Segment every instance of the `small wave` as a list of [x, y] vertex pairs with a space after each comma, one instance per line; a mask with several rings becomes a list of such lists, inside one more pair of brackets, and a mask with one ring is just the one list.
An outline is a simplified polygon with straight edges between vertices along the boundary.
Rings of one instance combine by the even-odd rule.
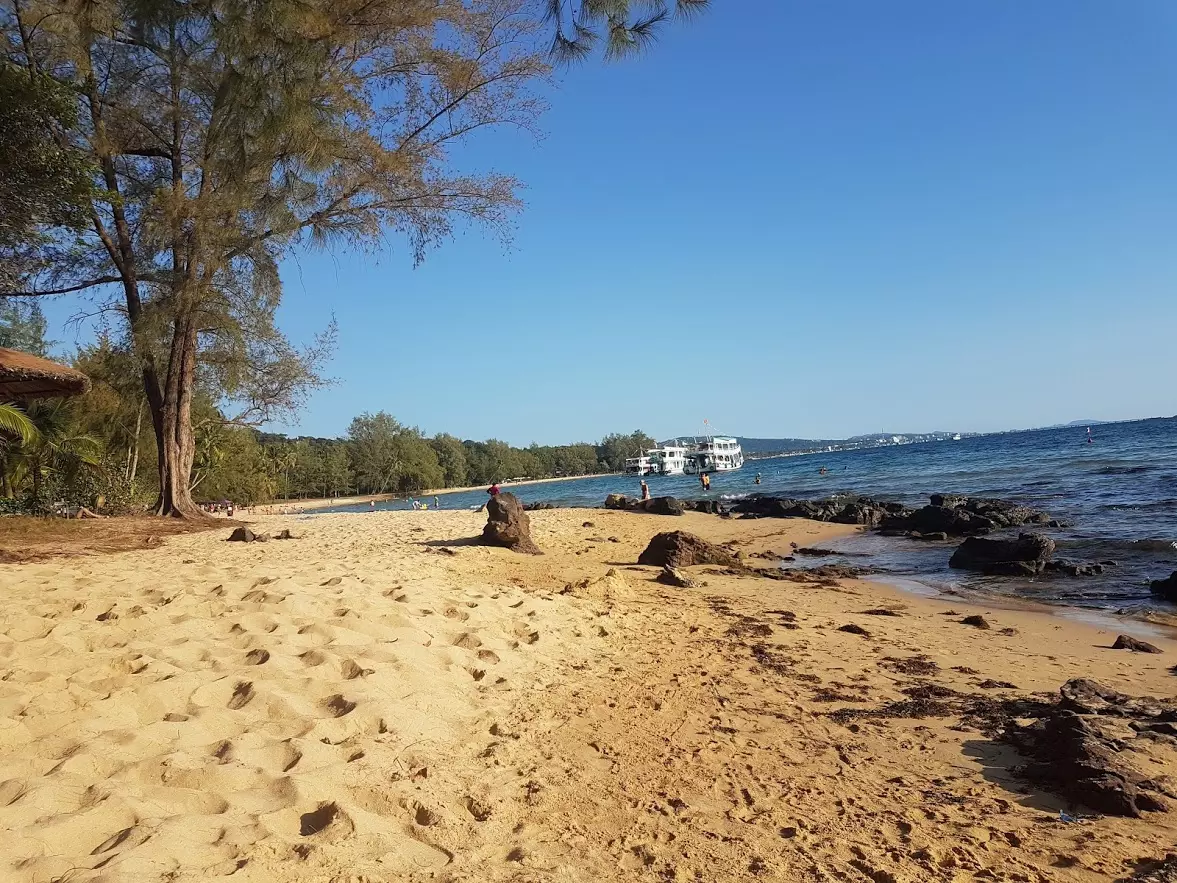
[[1135, 503], [1129, 503], [1107, 504], [1101, 507], [1103, 510], [1118, 511], [1155, 511], [1172, 510], [1177, 509], [1177, 499], [1165, 499], [1161, 500]]
[[1112, 557], [1119, 555], [1160, 555], [1168, 557], [1177, 557], [1177, 542], [1171, 540], [1154, 538], [1130, 540], [1111, 538], [1074, 539], [1058, 539], [1057, 544], [1060, 549], [1071, 551], [1082, 551], [1090, 555]]
[[1092, 471], [1092, 474], [1109, 475], [1130, 475], [1141, 474], [1155, 469], [1155, 467], [1150, 465], [1135, 465], [1131, 466], [1104, 466]]

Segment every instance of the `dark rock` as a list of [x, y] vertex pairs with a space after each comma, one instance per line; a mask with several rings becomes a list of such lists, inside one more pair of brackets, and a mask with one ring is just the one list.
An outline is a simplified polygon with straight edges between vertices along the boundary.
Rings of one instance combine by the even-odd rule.
[[1111, 815], [1138, 817], [1144, 812], [1167, 810], [1159, 784], [1143, 775], [1130, 764], [1133, 738], [1125, 737], [1125, 723], [1150, 725], [1177, 719], [1177, 705], [1169, 701], [1124, 696], [1085, 678], [1068, 681], [1061, 689], [1059, 702], [1038, 709], [1033, 723], [1023, 726], [1014, 719], [1006, 722], [1003, 738], [1031, 761], [1022, 769], [1025, 776], [1072, 802]]
[[488, 521], [481, 536], [483, 544], [502, 546], [518, 552], [530, 554], [543, 554], [530, 536], [530, 526], [529, 519], [520, 502], [514, 495], [508, 492], [502, 492], [490, 499], [487, 503]]
[[838, 627], [837, 631], [850, 633], [866, 637], [870, 637], [870, 633], [864, 628], [856, 624], [851, 623]]
[[978, 683], [977, 686], [982, 689], [1017, 689], [1016, 685], [1008, 682], [990, 679], [986, 679]]
[[528, 511], [549, 510], [557, 508], [557, 506], [550, 502], [539, 501], [528, 503], [523, 505], [523, 510]]
[[297, 538], [289, 529], [285, 529], [274, 535], [273, 539], [278, 540], [292, 540]]
[[975, 627], [984, 630], [989, 630], [991, 627], [990, 623], [981, 615], [969, 615], [960, 620], [961, 623]]
[[698, 564], [715, 564], [723, 566], [738, 566], [738, 561], [733, 554], [722, 548], [684, 531], [674, 531], [657, 534], [638, 558], [638, 564], [666, 567], [683, 567]]
[[652, 498], [644, 501], [637, 501], [645, 512], [652, 514], [681, 516], [684, 510], [682, 505], [674, 497], [666, 496]]
[[822, 557], [831, 556], [839, 554], [838, 551], [816, 547], [802, 547], [793, 549], [796, 555], [812, 557]]
[[1112, 645], [1112, 649], [1127, 649], [1134, 652], [1155, 653], [1163, 653], [1161, 649], [1151, 644], [1132, 637], [1128, 635], [1120, 634]]
[[583, 522], [582, 527], [586, 528], [590, 528], [595, 527], [595, 524], [591, 521], [587, 521]]
[[1152, 594], [1168, 601], [1177, 602], [1177, 571], [1174, 571], [1170, 576], [1164, 579], [1150, 582], [1150, 589]]
[[248, 543], [257, 541], [258, 537], [253, 531], [245, 527], [238, 527], [232, 531], [228, 541], [237, 542], [244, 542]]
[[917, 531], [910, 531], [903, 535], [910, 539], [930, 542], [935, 541], [946, 541], [950, 538], [947, 533], [942, 531], [925, 533], [921, 533]]
[[1045, 564], [1044, 570], [1074, 577], [1101, 575], [1105, 567], [1099, 563], [1086, 563], [1074, 562], [1063, 559], [1049, 560]]
[[691, 511], [695, 511], [707, 514], [724, 514], [725, 510], [719, 500], [705, 500], [685, 501], [680, 502], [683, 508]]
[[961, 495], [932, 494], [929, 499], [932, 506], [940, 507], [955, 508], [961, 507], [968, 503], [968, 498]]
[[683, 515], [684, 505], [675, 498], [667, 496], [652, 498], [648, 500], [630, 498], [620, 494], [608, 494], [604, 504], [606, 509], [639, 512], [662, 515]]
[[664, 584], [681, 588], [696, 588], [698, 584], [674, 567], [666, 566], [662, 571], [657, 578], [657, 581]]
[[1015, 540], [996, 540], [973, 537], [967, 538], [951, 557], [948, 565], [953, 568], [971, 570], [993, 575], [1013, 575], [1032, 576], [1042, 572], [1055, 549], [1054, 541], [1042, 534], [1022, 534]]

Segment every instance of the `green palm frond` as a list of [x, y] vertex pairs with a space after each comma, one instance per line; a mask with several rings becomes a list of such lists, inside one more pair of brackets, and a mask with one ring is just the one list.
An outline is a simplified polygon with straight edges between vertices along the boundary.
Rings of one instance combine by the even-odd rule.
[[20, 440], [21, 444], [32, 444], [40, 437], [35, 425], [23, 411], [15, 405], [6, 403], [0, 403], [0, 432], [15, 436]]

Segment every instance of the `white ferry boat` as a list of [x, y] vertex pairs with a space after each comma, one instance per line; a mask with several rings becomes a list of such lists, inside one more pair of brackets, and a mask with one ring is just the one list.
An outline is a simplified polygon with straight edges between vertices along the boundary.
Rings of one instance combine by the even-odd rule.
[[650, 450], [646, 452], [656, 474], [665, 475], [680, 475], [686, 473], [688, 466], [689, 451], [687, 447], [674, 443]]
[[626, 474], [643, 476], [648, 475], [691, 475], [737, 470], [745, 464], [742, 449], [737, 439], [733, 437], [714, 436], [684, 444], [678, 441], [645, 451], [643, 455], [626, 459], [624, 470]]
[[745, 464], [740, 443], [733, 437], [714, 436], [696, 442], [688, 455], [691, 463], [686, 470], [690, 474], [696, 474], [738, 470]]
[[624, 470], [626, 474], [641, 475], [648, 475], [653, 474], [657, 471], [650, 456], [641, 456], [626, 458]]

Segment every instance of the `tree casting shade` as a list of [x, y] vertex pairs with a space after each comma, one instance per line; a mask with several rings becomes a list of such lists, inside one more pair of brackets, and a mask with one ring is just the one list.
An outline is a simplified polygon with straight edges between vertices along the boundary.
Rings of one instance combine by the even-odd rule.
[[82, 394], [90, 390], [90, 381], [85, 375], [73, 369], [30, 354], [0, 347], [0, 401], [18, 401], [37, 398], [63, 397]]

